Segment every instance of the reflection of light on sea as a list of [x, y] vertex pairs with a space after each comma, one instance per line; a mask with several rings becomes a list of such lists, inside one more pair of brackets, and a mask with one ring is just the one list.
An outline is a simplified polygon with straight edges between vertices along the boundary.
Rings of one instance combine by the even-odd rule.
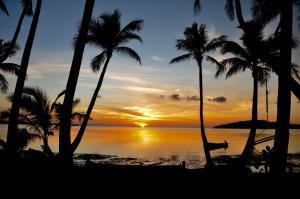
[[152, 137], [150, 133], [146, 130], [140, 130], [139, 133], [140, 138], [142, 142], [144, 145], [149, 144], [150, 144], [151, 140], [152, 142]]

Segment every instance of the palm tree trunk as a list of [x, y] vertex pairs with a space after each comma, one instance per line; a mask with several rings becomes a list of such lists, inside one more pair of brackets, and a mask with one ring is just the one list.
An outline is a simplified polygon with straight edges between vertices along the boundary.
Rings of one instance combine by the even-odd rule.
[[281, 13], [280, 21], [282, 26], [281, 30], [280, 41], [280, 62], [278, 84], [277, 114], [277, 126], [275, 134], [273, 162], [270, 169], [270, 172], [276, 175], [284, 175], [286, 167], [288, 149], [289, 137], [290, 107], [291, 109], [291, 95], [289, 87], [291, 80], [291, 57], [292, 53], [291, 49], [292, 39], [292, 32], [293, 10], [293, 0], [288, 0], [284, 1], [280, 1]]
[[7, 138], [7, 141], [8, 151], [12, 158], [14, 158], [16, 154], [17, 142], [17, 131], [19, 112], [21, 96], [23, 91], [25, 81], [27, 72], [28, 65], [31, 53], [31, 51], [39, 19], [40, 12], [41, 8], [42, 0], [37, 0], [36, 8], [35, 11], [30, 29], [28, 37], [24, 50], [22, 58], [20, 71], [18, 77], [16, 85], [13, 99], [12, 103], [11, 112], [9, 119]]
[[[289, 87], [290, 91], [298, 98], [299, 101], [300, 99], [300, 85], [290, 74]], [[273, 71], [274, 69], [275, 74], [279, 76], [279, 69], [276, 68], [275, 71], [274, 68], [272, 68]]]
[[257, 123], [257, 117], [258, 93], [258, 86], [257, 73], [255, 69], [254, 68], [253, 75], [253, 88], [252, 111], [251, 128], [246, 144], [244, 149], [242, 153], [240, 159], [243, 161], [241, 162], [246, 162], [250, 157], [254, 147], [256, 133]]
[[243, 29], [243, 28], [245, 24], [244, 18], [243, 17], [241, 5], [240, 0], [235, 0], [235, 5], [237, 18], [241, 28]]
[[24, 8], [20, 17], [18, 23], [17, 27], [12, 40], [10, 43], [10, 44], [4, 55], [0, 58], [0, 63], [3, 63], [8, 57], [10, 53], [16, 44], [17, 39], [20, 32], [24, 17], [25, 17], [26, 13], [26, 12], [25, 8]]
[[76, 45], [73, 57], [73, 59], [67, 83], [65, 96], [63, 106], [63, 110], [61, 119], [60, 123], [59, 146], [59, 154], [63, 164], [67, 166], [72, 165], [73, 161], [72, 159], [71, 146], [71, 135], [70, 135], [72, 107], [75, 92], [79, 74], [83, 55], [88, 33], [88, 30], [91, 19], [93, 9], [95, 0], [86, 0], [84, 12], [77, 42]]
[[85, 115], [84, 119], [81, 125], [81, 127], [77, 135], [72, 144], [71, 149], [71, 150], [73, 154], [79, 145], [84, 134], [89, 119], [95, 103], [99, 92], [101, 88], [103, 82], [107, 67], [112, 56], [112, 52], [107, 55], [106, 63], [105, 61], [104, 67], [101, 73], [97, 86], [95, 90], [92, 98], [87, 111]]
[[290, 75], [289, 84], [289, 89], [298, 99], [299, 101], [300, 99], [300, 86], [298, 82], [291, 76]]
[[203, 109], [203, 87], [202, 70], [202, 61], [198, 61], [199, 71], [199, 83], [200, 101], [200, 123], [201, 135], [203, 143], [204, 150], [206, 159], [206, 166], [209, 167], [213, 166], [214, 164], [212, 160], [208, 146], [208, 143], [207, 138], [205, 132], [204, 124]]

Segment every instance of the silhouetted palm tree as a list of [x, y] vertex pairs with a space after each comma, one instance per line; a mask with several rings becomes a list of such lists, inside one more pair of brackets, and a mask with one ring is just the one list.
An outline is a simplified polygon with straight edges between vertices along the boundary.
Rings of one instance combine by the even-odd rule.
[[[17, 150], [22, 150], [27, 147], [30, 143], [35, 141], [36, 139], [40, 139], [40, 137], [39, 135], [34, 133], [30, 133], [26, 128], [18, 128], [17, 137]], [[3, 150], [5, 150], [7, 146], [6, 142], [4, 140], [0, 139], [0, 151]]]
[[84, 50], [87, 39], [88, 32], [89, 26], [91, 19], [95, 0], [86, 0], [85, 7], [80, 28], [78, 38], [75, 47], [72, 63], [70, 71], [66, 88], [65, 96], [62, 109], [63, 109], [62, 113], [60, 129], [59, 140], [59, 151], [62, 163], [68, 166], [72, 164], [71, 139], [70, 131], [71, 125], [71, 119], [73, 102], [77, 83], [81, 65]]
[[6, 51], [0, 58], [0, 63], [2, 63], [9, 57], [11, 49], [12, 51], [13, 49], [16, 44], [17, 39], [19, 35], [24, 18], [27, 14], [27, 16], [32, 16], [33, 13], [32, 8], [32, 0], [21, 0], [22, 5], [23, 9], [23, 10], [19, 19], [18, 24], [13, 37], [12, 42], [11, 40], [10, 45]]
[[141, 60], [138, 54], [132, 49], [123, 45], [127, 43], [132, 40], [137, 40], [142, 42], [141, 37], [135, 33], [141, 30], [143, 20], [134, 20], [129, 22], [122, 30], [120, 20], [121, 16], [120, 11], [116, 10], [111, 14], [104, 14], [97, 18], [92, 19], [89, 30], [88, 42], [93, 45], [103, 50], [100, 54], [93, 58], [91, 63], [91, 67], [94, 72], [98, 72], [102, 64], [104, 64], [101, 74], [86, 114], [87, 117], [84, 119], [78, 134], [72, 144], [72, 151], [74, 152], [78, 146], [84, 133], [86, 127], [88, 122], [88, 118], [91, 113], [102, 85], [106, 71], [108, 65], [110, 60], [114, 53], [125, 55], [136, 60], [141, 64]]
[[198, 28], [198, 24], [194, 23], [191, 27], [187, 27], [184, 32], [185, 39], [177, 40], [176, 48], [179, 50], [187, 51], [188, 53], [178, 57], [174, 58], [170, 63], [171, 64], [177, 63], [188, 60], [193, 59], [197, 62], [199, 69], [199, 81], [200, 103], [200, 121], [201, 135], [203, 142], [204, 150], [207, 162], [207, 166], [213, 166], [213, 162], [211, 158], [210, 153], [208, 146], [208, 142], [206, 137], [204, 125], [203, 106], [203, 88], [202, 65], [203, 59], [204, 59], [215, 64], [220, 68], [223, 68], [223, 66], [219, 64], [217, 60], [210, 56], [206, 54], [212, 51], [221, 46], [225, 39], [225, 36], [221, 36], [212, 40], [208, 42], [207, 30], [204, 24], [201, 24]]
[[18, 77], [14, 93], [14, 97], [12, 103], [11, 112], [9, 120], [7, 138], [7, 148], [10, 155], [13, 160], [15, 156], [16, 145], [17, 131], [20, 103], [21, 97], [23, 90], [27, 72], [28, 65], [35, 35], [38, 23], [41, 8], [42, 2], [42, 0], [37, 0], [36, 8], [35, 11], [32, 22], [27, 40], [25, 46], [24, 50], [20, 67], [20, 71], [18, 73]]
[[279, 34], [280, 42], [280, 65], [278, 69], [278, 88], [277, 111], [277, 128], [275, 133], [274, 150], [274, 163], [271, 167], [270, 172], [278, 174], [282, 174], [285, 173], [287, 158], [288, 147], [289, 139], [289, 127], [290, 117], [291, 99], [290, 88], [292, 80], [291, 75], [291, 71], [292, 63], [291, 59], [292, 55], [292, 48], [293, 26], [292, 28], [293, 20], [293, 4], [296, 3], [295, 5], [299, 8], [300, 4], [299, 0], [288, 0], [284, 1], [274, 0], [267, 0], [263, 1], [259, 0], [255, 0], [253, 5], [254, 14], [258, 20], [267, 23], [276, 16], [280, 15], [280, 36]]
[[[13, 74], [17, 74], [18, 70], [20, 69], [19, 65], [12, 63], [3, 63], [1, 64], [0, 65], [0, 70], [2, 70], [4, 72]], [[0, 73], [0, 88], [2, 92], [6, 92], [8, 89], [8, 83], [4, 75]], [[0, 41], [0, 57], [4, 54], [10, 45], [10, 42], [4, 42], [1, 38]], [[14, 55], [19, 48], [16, 44], [13, 49], [10, 52], [8, 56], [10, 57]]]
[[[20, 107], [21, 111], [19, 115], [19, 122], [24, 124], [29, 130], [35, 132], [43, 142], [42, 148], [45, 154], [49, 155], [53, 155], [48, 143], [48, 137], [55, 134], [53, 133], [58, 129], [60, 122], [62, 108], [61, 104], [57, 102], [61, 96], [63, 96], [65, 91], [61, 92], [52, 103], [48, 95], [44, 91], [39, 88], [35, 87], [25, 87], [22, 94], [20, 103]], [[72, 120], [81, 120], [84, 116], [84, 114], [75, 111], [72, 115]], [[2, 118], [4, 119], [9, 118], [10, 110], [6, 110], [1, 113]], [[76, 99], [73, 103], [73, 109], [80, 103], [80, 99]], [[13, 94], [8, 98], [11, 102], [13, 99]]]
[[5, 12], [6, 15], [9, 16], [9, 14], [6, 6], [4, 2], [2, 1], [4, 0], [0, 0], [0, 10], [4, 12]]
[[271, 68], [265, 61], [265, 59], [271, 59], [277, 54], [278, 50], [273, 46], [276, 46], [273, 36], [266, 40], [263, 39], [263, 27], [261, 24], [253, 22], [246, 22], [247, 30], [241, 38], [244, 47], [235, 42], [231, 41], [224, 41], [221, 51], [223, 54], [230, 53], [234, 54], [237, 57], [233, 57], [222, 60], [221, 63], [225, 68], [217, 71], [216, 75], [217, 77], [228, 69], [226, 76], [226, 78], [230, 77], [236, 73], [245, 71], [246, 69], [250, 69], [252, 73], [253, 81], [252, 113], [251, 122], [251, 129], [247, 141], [246, 145], [241, 155], [241, 160], [246, 164], [251, 156], [254, 146], [256, 133], [257, 123], [257, 119], [258, 87], [258, 82], [262, 85], [266, 83], [266, 79], [268, 79]]
[[[279, 0], [254, 0], [252, 9], [253, 11], [253, 15], [255, 19], [264, 24], [265, 24], [269, 22], [280, 13], [280, 9]], [[226, 0], [225, 10], [228, 16], [231, 20], [235, 19], [235, 15], [236, 16], [239, 23], [239, 28], [241, 28], [244, 32], [245, 30], [245, 22], [242, 11], [240, 0]], [[296, 97], [300, 100], [300, 85], [296, 79], [292, 76], [290, 79], [289, 87], [290, 89]], [[299, 14], [300, 12], [300, 0], [294, 0], [295, 5], [298, 9]], [[282, 23], [279, 23], [274, 34], [277, 35], [280, 29], [281, 25], [280, 24]], [[272, 68], [272, 70], [278, 75], [279, 71], [278, 70], [279, 67]], [[298, 18], [300, 22], [300, 14]], [[300, 24], [299, 22], [299, 26], [300, 28]]]

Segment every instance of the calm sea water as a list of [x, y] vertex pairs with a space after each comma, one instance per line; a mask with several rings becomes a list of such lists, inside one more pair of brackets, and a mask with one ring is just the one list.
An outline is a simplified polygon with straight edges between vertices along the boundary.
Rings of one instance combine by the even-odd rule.
[[[110, 155], [127, 158], [129, 157], [146, 160], [150, 162], [154, 161], [173, 162], [187, 161], [192, 165], [194, 160], [197, 164], [202, 164], [201, 161], [204, 157], [202, 142], [199, 129], [193, 128], [143, 128], [121, 127], [92, 127], [88, 127], [80, 145], [75, 153], [92, 153]], [[228, 150], [222, 149], [215, 150], [211, 152], [212, 156], [225, 155], [237, 155], [241, 153], [245, 145], [249, 130], [245, 129], [219, 129], [207, 128], [206, 131], [209, 142], [224, 142], [225, 139], [229, 144]], [[300, 153], [300, 130], [291, 130], [289, 149], [289, 153]], [[50, 146], [54, 152], [58, 152], [58, 134], [49, 138], [49, 142]], [[274, 134], [274, 130], [265, 130], [257, 129], [257, 139], [265, 137]], [[0, 139], [6, 139], [7, 125], [0, 125]], [[271, 141], [255, 146], [260, 151], [268, 145], [272, 146], [274, 141]], [[40, 149], [41, 142], [38, 140], [28, 146], [29, 148]], [[76, 126], [72, 130], [72, 138], [78, 130]]]

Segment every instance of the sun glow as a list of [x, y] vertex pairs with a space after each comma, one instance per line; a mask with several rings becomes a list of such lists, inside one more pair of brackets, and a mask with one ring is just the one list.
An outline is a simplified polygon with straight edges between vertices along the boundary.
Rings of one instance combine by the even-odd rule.
[[135, 122], [135, 124], [142, 128], [146, 127], [148, 125], [146, 123], [140, 122]]

